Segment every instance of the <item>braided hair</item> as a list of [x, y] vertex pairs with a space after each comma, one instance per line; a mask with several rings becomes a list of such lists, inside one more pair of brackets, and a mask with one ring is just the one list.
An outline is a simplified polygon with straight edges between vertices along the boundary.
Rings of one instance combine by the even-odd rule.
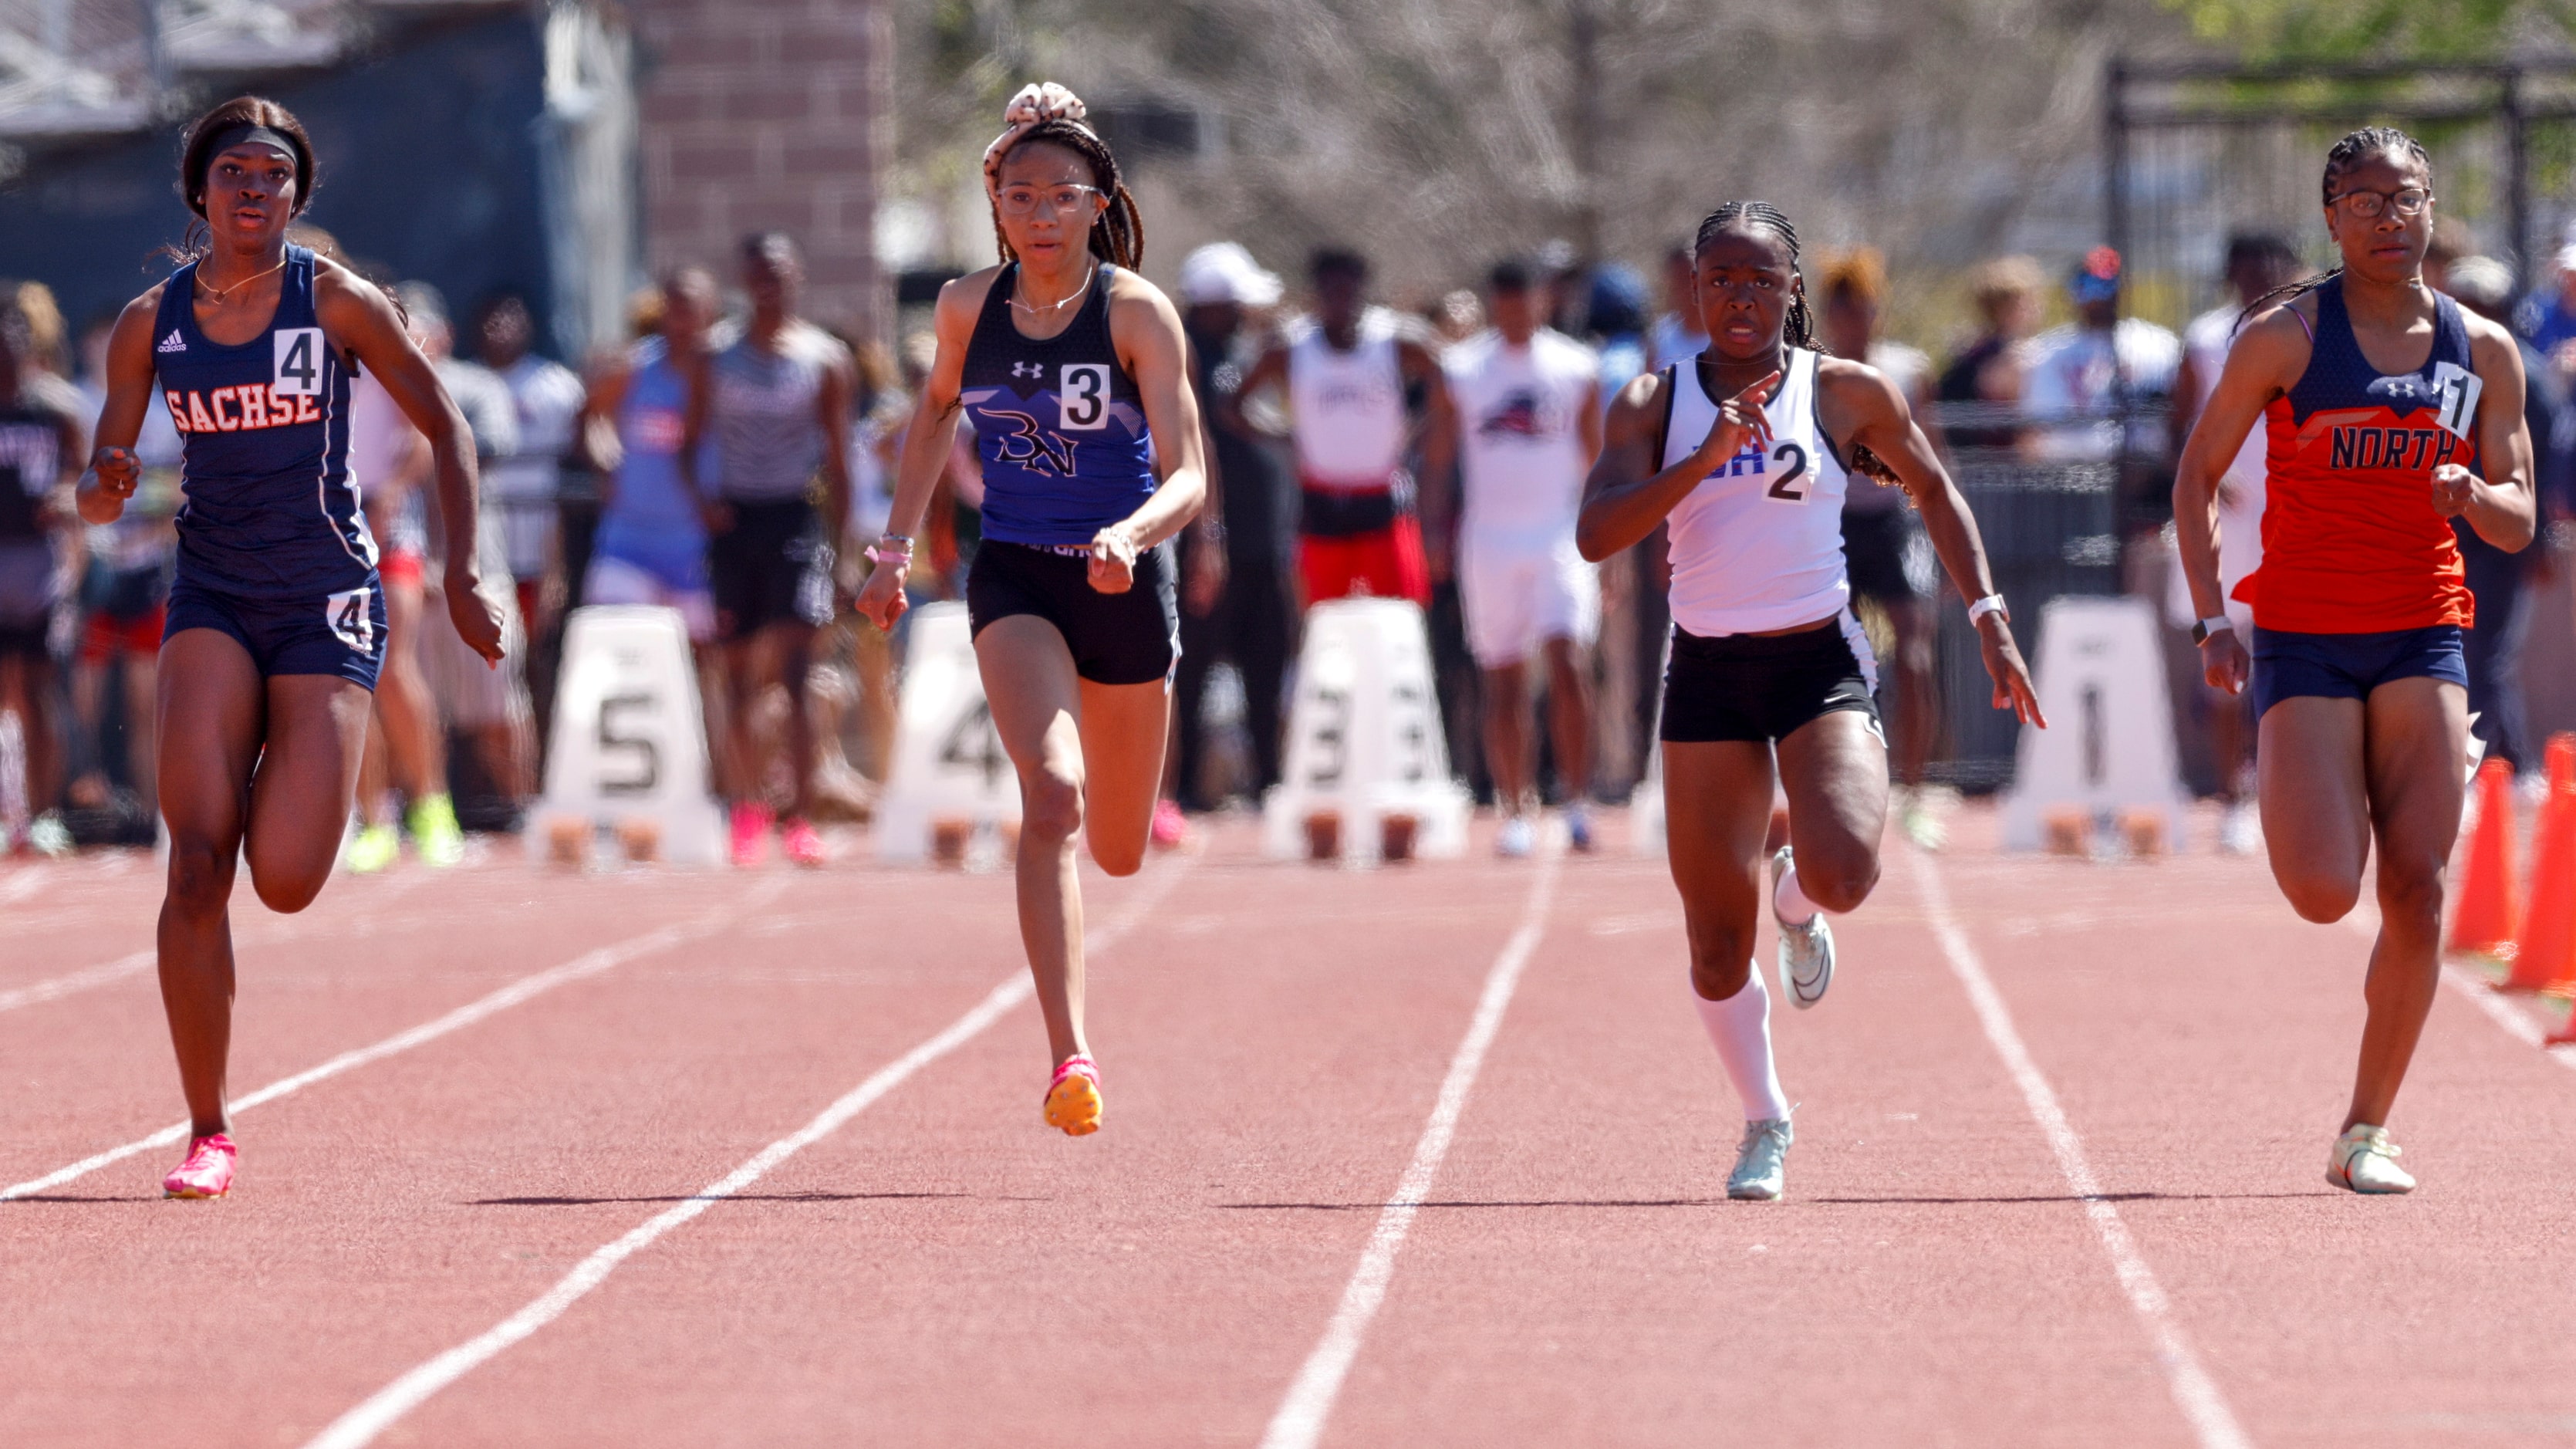
[[[1821, 336], [1803, 286], [1803, 275], [1798, 266], [1800, 244], [1794, 226], [1780, 209], [1764, 201], [1730, 201], [1721, 204], [1701, 222], [1694, 239], [1693, 254], [1718, 234], [1763, 229], [1777, 237], [1785, 247], [1795, 284], [1783, 330], [1783, 345], [1833, 355]], [[1893, 471], [1869, 449], [1855, 444], [1850, 449], [1850, 470], [1892, 484], [1899, 482]]]
[[[2429, 181], [2430, 154], [2420, 141], [2395, 127], [2375, 126], [2356, 130], [2341, 138], [2329, 151], [2321, 179], [2321, 204], [2330, 208], [2339, 197], [2338, 185], [2367, 158], [2385, 154], [2411, 159], [2424, 167]], [[2341, 266], [2276, 288], [2256, 299], [2240, 316], [2237, 327], [2275, 302], [2291, 302], [2342, 274]]]
[[[1027, 145], [1044, 142], [1061, 146], [1081, 156], [1089, 165], [1094, 183], [1110, 203], [1094, 222], [1089, 234], [1089, 249], [1094, 256], [1114, 265], [1133, 270], [1140, 267], [1145, 237], [1141, 214], [1130, 191], [1124, 186], [1114, 154], [1097, 133], [1077, 121], [1049, 120], [1036, 124], [1014, 142], [1003, 160]], [[1017, 261], [1017, 256], [1003, 232], [996, 203], [993, 219], [997, 249], [1003, 259]]]

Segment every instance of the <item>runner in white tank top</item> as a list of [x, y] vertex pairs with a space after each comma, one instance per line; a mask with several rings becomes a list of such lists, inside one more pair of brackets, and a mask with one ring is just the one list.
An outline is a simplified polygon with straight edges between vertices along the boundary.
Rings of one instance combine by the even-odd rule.
[[1300, 473], [1301, 507], [1298, 564], [1303, 605], [1356, 594], [1406, 598], [1427, 606], [1433, 573], [1404, 460], [1415, 442], [1407, 395], [1418, 388], [1423, 408], [1422, 466], [1426, 474], [1444, 477], [1449, 461], [1448, 401], [1438, 361], [1396, 314], [1365, 305], [1366, 260], [1344, 249], [1316, 251], [1310, 265], [1316, 312], [1258, 359], [1230, 404], [1229, 424], [1246, 428], [1240, 404], [1270, 388], [1284, 394]]
[[1728, 202], [1702, 223], [1694, 248], [1695, 294], [1710, 343], [1707, 352], [1631, 382], [1616, 401], [1579, 525], [1581, 551], [1595, 561], [1641, 541], [1670, 518], [1675, 627], [1661, 723], [1670, 869], [1683, 898], [1699, 1012], [1746, 1110], [1747, 1128], [1727, 1187], [1731, 1198], [1779, 1197], [1792, 1130], [1771, 1057], [1768, 992], [1751, 961], [1775, 776], [1788, 801], [1790, 842], [1772, 857], [1782, 985], [1802, 1008], [1820, 1000], [1834, 973], [1834, 939], [1821, 913], [1853, 910], [1876, 884], [1889, 790], [1887, 749], [1876, 718], [1866, 643], [1850, 620], [1839, 528], [1843, 491], [1854, 468], [1904, 487], [1950, 577], [1970, 599], [1997, 705], [2033, 726], [2044, 725], [2000, 597], [1994, 594], [1974, 523], [1896, 387], [1871, 367], [1819, 354], [1798, 265], [1795, 229], [1766, 203]]
[[[1582, 559], [1574, 538], [1584, 479], [1599, 448], [1602, 431], [1598, 360], [1588, 347], [1541, 325], [1541, 306], [1528, 265], [1508, 260], [1492, 270], [1487, 301], [1495, 327], [1450, 349], [1443, 361], [1459, 431], [1458, 588], [1469, 649], [1484, 674], [1483, 705], [1487, 758], [1505, 818], [1496, 842], [1499, 854], [1526, 855], [1535, 843], [1530, 813], [1538, 801], [1528, 677], [1532, 655], [1546, 655], [1552, 731], [1569, 840], [1576, 850], [1590, 850], [1593, 840], [1583, 801], [1589, 785], [1591, 691], [1584, 656], [1599, 632], [1599, 586], [1593, 565]], [[1439, 480], [1427, 479], [1425, 514], [1436, 524], [1449, 513]]]

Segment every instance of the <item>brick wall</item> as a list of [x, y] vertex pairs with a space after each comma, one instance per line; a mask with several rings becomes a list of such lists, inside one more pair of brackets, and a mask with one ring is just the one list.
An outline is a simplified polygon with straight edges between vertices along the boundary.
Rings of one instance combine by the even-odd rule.
[[874, 191], [884, 167], [886, 128], [879, 124], [892, 76], [890, 0], [633, 0], [638, 36], [646, 265], [655, 271], [686, 260], [708, 264], [732, 287], [739, 239], [750, 231], [775, 228], [795, 236], [808, 259], [807, 313], [819, 320], [876, 336], [891, 323], [891, 300], [873, 254]]

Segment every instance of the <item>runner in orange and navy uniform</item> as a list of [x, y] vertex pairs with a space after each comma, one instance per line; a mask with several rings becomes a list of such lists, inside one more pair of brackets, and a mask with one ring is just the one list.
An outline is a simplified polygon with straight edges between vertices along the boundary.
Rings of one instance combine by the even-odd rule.
[[[2336, 921], [2354, 907], [2375, 839], [2380, 927], [2365, 990], [2369, 1008], [2350, 1110], [2330, 1156], [2329, 1182], [2360, 1192], [2408, 1192], [2415, 1180], [2395, 1164], [2385, 1125], [2438, 986], [2443, 871], [2462, 816], [2468, 742], [2463, 632], [2474, 616], [2451, 520], [2460, 517], [2495, 546], [2518, 551], [2534, 537], [2534, 505], [2520, 353], [2510, 333], [2425, 287], [2420, 268], [2434, 225], [2426, 152], [2402, 132], [2379, 127], [2350, 134], [2331, 151], [2324, 174], [2325, 219], [2345, 263], [2338, 272], [2253, 307], [2180, 460], [2175, 495], [2181, 549], [2210, 684], [2240, 693], [2250, 673], [2259, 725], [2260, 802], [2273, 873], [2295, 908], [2310, 921]], [[2259, 415], [2266, 421], [2268, 489], [2261, 564], [2236, 590], [2253, 611], [2253, 640], [2239, 640], [2222, 607], [2215, 506], [2217, 483]]]

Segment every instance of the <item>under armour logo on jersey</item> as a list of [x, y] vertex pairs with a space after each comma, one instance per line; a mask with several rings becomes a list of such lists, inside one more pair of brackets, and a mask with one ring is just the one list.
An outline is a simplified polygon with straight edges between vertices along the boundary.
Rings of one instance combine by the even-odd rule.
[[1039, 363], [1014, 363], [1011, 367], [1011, 374], [1015, 379], [1024, 377], [1031, 378], [1042, 377], [1044, 369]]
[[164, 354], [178, 353], [187, 350], [186, 345], [180, 332], [174, 328], [173, 332], [161, 341], [156, 348], [157, 353]]

